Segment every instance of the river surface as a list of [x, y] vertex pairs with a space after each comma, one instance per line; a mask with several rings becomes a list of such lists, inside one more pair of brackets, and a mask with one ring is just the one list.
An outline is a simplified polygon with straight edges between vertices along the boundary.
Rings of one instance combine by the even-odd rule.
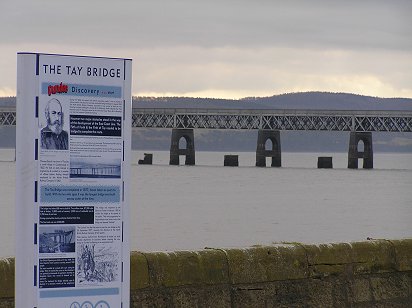
[[[153, 165], [136, 165], [137, 160], [143, 158], [143, 152], [133, 152], [131, 204], [131, 250], [147, 251], [197, 250], [206, 247], [240, 247], [281, 242], [321, 243], [366, 240], [367, 237], [393, 239], [412, 238], [412, 154], [374, 154], [374, 170], [347, 170], [347, 153], [282, 153], [282, 168], [254, 168], [255, 153], [196, 152], [196, 166], [168, 166], [169, 152], [146, 151], [154, 154]], [[15, 227], [14, 211], [15, 193], [15, 175], [14, 150], [0, 150], [0, 257], [13, 256]], [[316, 169], [317, 156], [332, 156], [334, 169]], [[224, 154], [238, 154], [240, 167], [223, 167]]]

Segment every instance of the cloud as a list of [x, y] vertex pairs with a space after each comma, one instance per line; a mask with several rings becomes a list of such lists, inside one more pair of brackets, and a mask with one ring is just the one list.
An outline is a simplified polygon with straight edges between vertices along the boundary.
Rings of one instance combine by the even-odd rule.
[[42, 0], [34, 1], [3, 0], [0, 17], [2, 25], [9, 25], [2, 41], [9, 42], [47, 42], [84, 44], [88, 46], [116, 48], [120, 45], [137, 48], [142, 47], [159, 47], [184, 45], [210, 47], [236, 46], [241, 47], [259, 46], [294, 47], [317, 47], [353, 49], [366, 48], [397, 49], [407, 49], [412, 47], [411, 35], [412, 25], [408, 12], [412, 12], [412, 2], [404, 0], [384, 1], [385, 0], [339, 1], [315, 0], [311, 1], [237, 0], [211, 0], [207, 1], [193, 0], [141, 0], [137, 1], [127, 0], [115, 2], [100, 0], [90, 0], [86, 1], [74, 0], [67, 2]]
[[0, 25], [3, 30], [0, 45], [0, 65], [1, 69], [0, 82], [3, 92], [15, 89], [16, 51], [24, 51], [134, 58], [133, 85], [132, 90], [134, 95], [174, 95], [237, 98], [248, 96], [265, 96], [287, 92], [313, 90], [356, 93], [375, 96], [391, 97], [395, 96], [412, 97], [412, 19], [408, 16], [412, 9], [412, 1], [400, 0], [388, 1], [384, 0], [342, 1], [315, 0], [311, 1], [297, 0], [286, 1], [264, 0], [167, 0], [126, 0], [115, 2], [103, 0], [73, 1], [68, 2], [41, 0], [1, 0], [0, 5]]
[[[412, 58], [403, 53], [395, 53], [389, 58], [384, 51], [371, 54], [365, 51], [320, 50], [314, 49], [279, 48], [187, 48], [151, 49], [141, 50], [138, 58], [139, 68], [135, 71], [136, 87], [133, 89], [139, 93], [162, 93], [203, 96], [215, 93], [214, 97], [237, 97], [270, 95], [287, 92], [314, 90], [357, 93], [374, 96], [393, 97], [398, 97], [402, 96], [411, 97], [412, 93], [411, 86], [402, 81], [412, 80]], [[158, 60], [153, 62], [150, 58]]]
[[5, 87], [0, 87], [0, 97], [4, 97], [15, 96], [16, 94], [15, 90], [11, 88]]
[[393, 52], [389, 55], [384, 51], [370, 53], [366, 51], [347, 51], [335, 49], [285, 48], [247, 48], [233, 47], [209, 48], [186, 46], [163, 48], [144, 48], [136, 49], [130, 48], [111, 50], [103, 48], [92, 48], [87, 46], [27, 44], [22, 44], [19, 50], [11, 45], [4, 49], [13, 56], [11, 61], [6, 57], [0, 58], [1, 67], [0, 84], [9, 94], [15, 92], [16, 69], [16, 51], [45, 51], [55, 53], [77, 54], [133, 58], [133, 95], [148, 96], [182, 96], [236, 98], [251, 96], [267, 96], [289, 92], [312, 91], [346, 92], [385, 97], [412, 97], [412, 57], [403, 52]]

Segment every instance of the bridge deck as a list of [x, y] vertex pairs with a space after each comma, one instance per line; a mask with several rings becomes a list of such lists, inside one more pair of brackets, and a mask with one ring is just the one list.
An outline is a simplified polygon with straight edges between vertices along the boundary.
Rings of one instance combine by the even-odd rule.
[[134, 108], [132, 118], [132, 127], [168, 128], [224, 129], [243, 129], [298, 130], [345, 131], [371, 132], [375, 131], [386, 132], [412, 132], [412, 112], [398, 111], [378, 111], [330, 110], [295, 110], [243, 109], [144, 109]]
[[[259, 129], [282, 130], [308, 130], [331, 131], [386, 132], [412, 132], [412, 111], [370, 111], [348, 110], [312, 110], [278, 109], [274, 110], [268, 109], [176, 109], [155, 108], [151, 109], [133, 108], [132, 121], [132, 127], [151, 128], [178, 128], [250, 130]], [[0, 107], [0, 125], [16, 125], [16, 112], [14, 107]]]

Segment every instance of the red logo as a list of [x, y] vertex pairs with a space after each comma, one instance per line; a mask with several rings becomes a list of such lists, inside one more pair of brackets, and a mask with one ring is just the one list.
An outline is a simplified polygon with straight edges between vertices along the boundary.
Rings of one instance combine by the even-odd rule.
[[53, 94], [60, 93], [67, 93], [68, 91], [68, 85], [62, 83], [54, 85], [49, 85], [48, 88], [48, 94], [49, 96]]

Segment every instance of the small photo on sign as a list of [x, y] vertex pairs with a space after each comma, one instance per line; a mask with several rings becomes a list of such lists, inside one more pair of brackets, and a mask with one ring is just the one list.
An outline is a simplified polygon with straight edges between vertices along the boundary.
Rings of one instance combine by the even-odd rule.
[[75, 252], [75, 240], [76, 236], [75, 231], [75, 226], [41, 226], [39, 229], [39, 253], [71, 253]]
[[85, 158], [79, 157], [71, 158], [70, 163], [70, 178], [121, 178], [121, 160], [119, 159], [92, 158], [86, 157]]

